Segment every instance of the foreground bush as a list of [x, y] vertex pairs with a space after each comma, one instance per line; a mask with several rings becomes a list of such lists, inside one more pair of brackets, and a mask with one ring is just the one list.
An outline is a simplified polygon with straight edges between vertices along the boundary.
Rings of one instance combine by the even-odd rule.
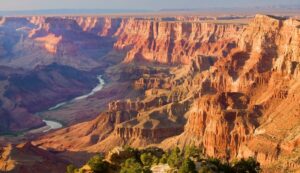
[[99, 156], [101, 155], [97, 155], [93, 157], [87, 162], [87, 164], [91, 169], [94, 173], [102, 173], [107, 172], [109, 167], [109, 163], [103, 160], [103, 157]]

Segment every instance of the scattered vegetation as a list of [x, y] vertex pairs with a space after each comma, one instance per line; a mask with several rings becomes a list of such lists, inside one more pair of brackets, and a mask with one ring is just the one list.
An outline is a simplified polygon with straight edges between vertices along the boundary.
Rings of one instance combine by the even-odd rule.
[[253, 158], [241, 159], [230, 162], [226, 159], [223, 160], [215, 158], [206, 157], [201, 147], [190, 146], [181, 150], [177, 147], [171, 150], [165, 151], [159, 148], [153, 147], [139, 150], [129, 147], [119, 148], [118, 150], [114, 150], [109, 153], [106, 158], [97, 155], [91, 158], [84, 166], [79, 169], [72, 165], [68, 165], [66, 172], [69, 173], [151, 173], [154, 166], [166, 166], [170, 168], [167, 173], [217, 173], [221, 172], [226, 173], [258, 173], [261, 171], [259, 163]]
[[87, 164], [94, 173], [100, 173], [107, 172], [109, 168], [109, 163], [106, 161], [104, 161], [104, 158], [99, 155], [97, 155], [93, 157], [87, 162]]

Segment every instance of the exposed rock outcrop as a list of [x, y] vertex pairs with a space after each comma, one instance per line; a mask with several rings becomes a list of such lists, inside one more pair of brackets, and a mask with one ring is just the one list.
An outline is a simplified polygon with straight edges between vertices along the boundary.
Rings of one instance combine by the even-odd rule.
[[199, 55], [207, 55], [222, 56], [227, 54], [230, 50], [236, 46], [237, 36], [240, 34], [244, 27], [244, 25], [203, 23], [181, 22], [169, 22], [145, 20], [138, 20], [132, 19], [122, 23], [118, 34], [118, 40], [115, 44], [115, 48], [129, 50], [124, 61], [126, 63], [134, 61], [156, 62], [170, 64], [189, 64], [193, 58]]
[[[169, 139], [163, 142], [163, 146], [171, 145], [173, 143], [178, 143], [184, 145], [197, 141], [205, 147], [207, 155], [218, 155], [222, 153], [225, 158], [228, 150], [232, 154], [242, 157], [252, 156], [257, 158], [265, 167], [267, 164], [270, 171], [283, 171], [286, 169], [296, 170], [300, 167], [296, 160], [299, 147], [297, 147], [299, 122], [299, 106], [297, 102], [299, 86], [298, 76], [299, 50], [300, 39], [299, 38], [299, 21], [291, 19], [281, 19], [271, 16], [257, 15], [255, 18], [243, 32], [238, 43], [238, 48], [233, 50], [226, 59], [218, 61], [214, 65], [217, 69], [210, 69], [212, 75], [205, 80], [210, 81], [210, 87], [218, 93], [221, 91], [240, 92], [247, 97], [237, 102], [242, 103], [247, 102], [248, 108], [242, 105], [236, 106], [234, 100], [230, 101], [234, 104], [227, 110], [217, 105], [222, 104], [222, 99], [214, 103], [211, 103], [213, 99], [207, 99], [207, 96], [199, 98], [201, 104], [191, 112], [183, 134], [174, 138]], [[195, 139], [188, 138], [193, 135]], [[231, 118], [226, 117], [231, 114]]]

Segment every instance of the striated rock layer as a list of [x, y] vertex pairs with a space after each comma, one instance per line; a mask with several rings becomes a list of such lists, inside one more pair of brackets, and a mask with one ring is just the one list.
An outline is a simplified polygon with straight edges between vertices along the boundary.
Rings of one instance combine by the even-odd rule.
[[[263, 165], [267, 165], [269, 171], [276, 171], [288, 169], [295, 170], [299, 169], [299, 163], [295, 160], [299, 159], [298, 133], [299, 123], [299, 104], [297, 100], [299, 96], [297, 91], [299, 87], [299, 49], [300, 44], [299, 33], [300, 21], [289, 19], [280, 19], [270, 16], [257, 15], [255, 18], [243, 32], [238, 42], [238, 47], [232, 51], [228, 57], [215, 63], [216, 69], [209, 69], [213, 76], [209, 76], [206, 80], [210, 81], [212, 89], [217, 92], [214, 96], [219, 97], [217, 102], [212, 103], [213, 99], [204, 96], [198, 99], [198, 103], [194, 104], [192, 112], [188, 118], [184, 133], [172, 139], [168, 139], [163, 142], [162, 146], [167, 146], [175, 142], [184, 145], [189, 142], [197, 142], [204, 146], [208, 155], [227, 157], [227, 150], [232, 156], [245, 157], [252, 156], [257, 158]], [[228, 93], [226, 97], [217, 96], [219, 92], [224, 92]]]
[[[138, 62], [148, 61], [169, 64], [188, 64], [195, 57], [201, 55], [223, 56], [227, 55], [232, 48], [236, 47], [237, 38], [245, 26], [242, 24], [223, 24], [192, 22], [174, 21], [165, 21], [158, 19], [122, 18], [98, 17], [39, 17], [15, 18], [9, 17], [3, 19], [0, 25], [0, 39], [2, 29], [4, 35], [8, 35], [11, 37], [3, 39], [15, 39], [10, 41], [7, 40], [9, 50], [1, 51], [0, 56], [6, 55], [10, 60], [8, 64], [15, 66], [24, 66], [29, 68], [33, 65], [42, 64], [48, 64], [55, 62], [67, 65], [71, 65], [78, 68], [89, 69], [99, 66], [103, 57], [112, 50], [117, 50], [127, 53], [124, 62], [128, 63], [133, 61]], [[0, 51], [2, 46], [0, 41]]]
[[127, 54], [124, 60], [127, 63], [133, 61], [145, 61], [172, 64], [187, 64], [195, 57], [200, 55], [221, 56], [225, 56], [232, 48], [236, 46], [236, 41], [239, 34], [243, 29], [244, 25], [230, 24], [196, 23], [188, 22], [169, 22], [145, 20], [129, 20], [122, 23], [119, 31], [117, 32], [118, 40], [114, 46], [115, 48], [128, 50]]

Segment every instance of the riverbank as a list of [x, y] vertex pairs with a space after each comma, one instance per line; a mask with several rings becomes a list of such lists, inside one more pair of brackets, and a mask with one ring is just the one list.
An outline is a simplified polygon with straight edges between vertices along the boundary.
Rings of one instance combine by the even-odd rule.
[[[79, 96], [69, 101], [64, 101], [66, 102], [59, 103], [54, 106], [49, 108], [48, 111], [52, 111], [58, 109], [71, 103], [79, 101], [87, 98], [93, 95], [97, 92], [102, 90], [105, 84], [105, 82], [103, 78], [102, 80], [102, 75], [98, 75], [97, 78], [99, 80], [99, 84], [95, 87], [87, 94], [85, 94], [81, 96]], [[62, 123], [52, 119], [43, 119], [46, 125], [42, 127], [28, 131], [29, 134], [36, 133], [44, 133], [49, 131], [52, 130], [58, 129], [64, 127]], [[41, 112], [37, 113], [36, 113], [39, 117], [41, 113]]]
[[102, 78], [102, 75], [98, 75], [97, 78], [99, 82], [99, 83], [95, 88], [94, 87], [90, 93], [80, 96], [77, 97], [69, 101], [61, 102], [63, 103], [58, 103], [58, 104], [54, 106], [49, 108], [48, 110], [50, 111], [55, 110], [70, 103], [81, 100], [93, 95], [97, 92], [102, 90], [105, 84], [105, 82]]

